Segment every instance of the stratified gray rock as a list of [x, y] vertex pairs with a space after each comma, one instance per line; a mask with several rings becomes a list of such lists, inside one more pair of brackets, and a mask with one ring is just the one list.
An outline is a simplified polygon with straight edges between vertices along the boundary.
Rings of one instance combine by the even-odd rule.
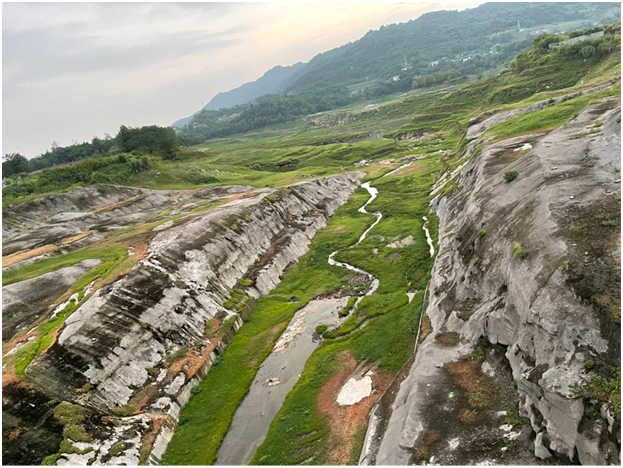
[[152, 190], [129, 187], [106, 185], [96, 185], [77, 189], [64, 193], [45, 197], [40, 200], [20, 203], [3, 208], [3, 255], [52, 244], [58, 244], [64, 239], [80, 234], [87, 228], [93, 234], [72, 244], [71, 248], [79, 248], [97, 241], [99, 236], [95, 231], [107, 232], [138, 222], [149, 220], [167, 207], [170, 216], [187, 213], [216, 200], [225, 199], [233, 194], [251, 191], [253, 187], [236, 185], [232, 186], [213, 186], [190, 191], [175, 190]]
[[81, 276], [103, 262], [98, 259], [88, 259], [71, 266], [64, 268], [27, 280], [11, 284], [2, 288], [3, 341], [7, 341], [18, 332], [28, 327], [70, 287]]
[[[359, 172], [318, 179], [277, 190], [263, 189], [220, 207], [183, 218], [157, 233], [149, 243], [148, 259], [142, 260], [134, 270], [111, 284], [100, 289], [69, 317], [54, 346], [44, 355], [37, 358], [27, 369], [27, 377], [58, 399], [81, 402], [104, 410], [127, 404], [132, 396], [149, 384], [149, 369], [162, 367], [165, 357], [184, 347], [207, 346], [210, 342], [205, 333], [207, 323], [218, 314], [232, 315], [223, 306], [242, 277], [252, 278], [259, 293], [266, 294], [278, 284], [287, 266], [297, 261], [308, 249], [314, 235], [348, 198], [364, 174]], [[164, 391], [172, 397], [187, 399], [194, 381], [187, 382], [182, 372]], [[97, 387], [86, 395], [76, 393], [75, 389], [87, 382]]]
[[[581, 428], [584, 406], [571, 387], [587, 382], [586, 356], [610, 366], [620, 363], [620, 325], [579, 296], [593, 293], [590, 289], [603, 288], [613, 297], [620, 296], [620, 230], [608, 231], [598, 222], [591, 232], [583, 223], [600, 213], [591, 211], [610, 196], [620, 196], [619, 174], [614, 169], [620, 165], [620, 105], [614, 97], [586, 107], [576, 119], [546, 136], [542, 133], [522, 136], [486, 145], [478, 158], [466, 157], [457, 184], [463, 189], [455, 196], [434, 199], [431, 205], [439, 217], [439, 248], [428, 289], [424, 311], [432, 322], [433, 332], [420, 346], [408, 376], [400, 386], [376, 459], [378, 465], [406, 464], [412, 461], [413, 451], [427, 430], [428, 424], [424, 413], [427, 391], [442, 387], [442, 366], [468, 354], [481, 336], [507, 347], [506, 355], [521, 397], [520, 414], [529, 418], [536, 436], [534, 452], [542, 460], [556, 453], [586, 464], [619, 463], [620, 456], [616, 441], [616, 428], [604, 439], [595, 427]], [[442, 345], [435, 336], [450, 332], [457, 333], [461, 339], [456, 346]], [[467, 137], [479, 135], [500, 117], [472, 128]], [[528, 253], [525, 259], [514, 257], [512, 251], [514, 242], [519, 242]], [[512, 156], [527, 141], [534, 147], [520, 158]], [[509, 184], [502, 175], [509, 170], [519, 171], [519, 177]], [[568, 269], [582, 272], [581, 283], [570, 282]], [[470, 313], [461, 312], [461, 305], [468, 300], [477, 301]], [[487, 141], [477, 140], [469, 145], [469, 153]], [[374, 454], [366, 454], [364, 460], [374, 460]], [[476, 235], [481, 228], [486, 231], [485, 237]]]

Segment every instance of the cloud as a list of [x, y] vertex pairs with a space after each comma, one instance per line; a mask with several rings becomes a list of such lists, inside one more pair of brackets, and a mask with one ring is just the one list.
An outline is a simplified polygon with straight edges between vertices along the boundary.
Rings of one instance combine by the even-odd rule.
[[54, 139], [61, 145], [71, 144], [72, 139], [81, 141], [106, 132], [114, 134], [121, 124], [129, 125], [168, 124], [197, 110], [214, 95], [258, 78], [275, 65], [286, 65], [309, 60], [318, 53], [357, 39], [369, 30], [392, 22], [409, 20], [431, 10], [472, 6], [463, 4], [402, 3], [3, 3], [3, 153], [18, 151], [30, 157], [45, 151]]

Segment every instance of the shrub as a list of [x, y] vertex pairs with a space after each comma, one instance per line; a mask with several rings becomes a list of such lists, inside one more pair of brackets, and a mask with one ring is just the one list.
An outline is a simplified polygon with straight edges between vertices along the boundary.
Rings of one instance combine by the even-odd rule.
[[585, 366], [586, 370], [591, 370], [594, 366], [594, 361], [589, 359], [585, 361]]
[[505, 172], [504, 177], [504, 179], [508, 182], [510, 182], [516, 179], [518, 175], [518, 172], [513, 170], [511, 171], [509, 171]]
[[484, 237], [486, 233], [487, 232], [483, 230], [479, 230], [477, 234], [480, 238]]
[[523, 259], [527, 257], [528, 253], [526, 250], [524, 250], [519, 242], [515, 242], [512, 250], [513, 256], [519, 257], [519, 258]]

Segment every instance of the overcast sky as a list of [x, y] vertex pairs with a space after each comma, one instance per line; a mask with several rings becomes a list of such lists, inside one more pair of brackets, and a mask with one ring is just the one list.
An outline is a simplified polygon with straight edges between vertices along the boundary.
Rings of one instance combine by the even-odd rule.
[[359, 38], [371, 29], [378, 29], [381, 25], [414, 19], [427, 11], [473, 7], [482, 2], [445, 3], [2, 3], [3, 122], [2, 153], [19, 152], [31, 158], [49, 149], [53, 141], [63, 146], [107, 133], [114, 136], [120, 126], [167, 125], [198, 110], [215, 95], [258, 78], [275, 65], [289, 65], [301, 61], [308, 61], [317, 54]]

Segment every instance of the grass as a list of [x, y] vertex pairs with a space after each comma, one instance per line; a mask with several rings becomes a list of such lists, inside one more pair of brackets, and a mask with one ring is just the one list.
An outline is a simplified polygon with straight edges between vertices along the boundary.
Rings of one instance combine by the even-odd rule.
[[[356, 210], [370, 197], [364, 189], [358, 188], [330, 220], [326, 228], [318, 232], [306, 254], [286, 272], [283, 280], [273, 292], [259, 299], [254, 311], [230, 343], [219, 360], [202, 383], [199, 391], [182, 411], [179, 426], [163, 458], [163, 464], [209, 464], [215, 461], [217, 451], [238, 405], [246, 393], [262, 361], [267, 357], [274, 342], [296, 311], [316, 296], [347, 285], [348, 276], [343, 268], [328, 266], [327, 257], [335, 250], [339, 251], [336, 259], [347, 262], [371, 272], [380, 278], [380, 286], [377, 295], [364, 298], [357, 309], [339, 330], [342, 338], [326, 340], [326, 344], [313, 354], [301, 378], [301, 383], [317, 370], [309, 363], [321, 358], [323, 349], [334, 349], [326, 359], [332, 361], [342, 348], [356, 351], [359, 359], [380, 360], [379, 369], [388, 373], [397, 372], [411, 355], [415, 338], [412, 325], [421, 307], [421, 297], [409, 304], [405, 292], [410, 288], [424, 289], [430, 275], [432, 260], [429, 255], [421, 218], [428, 210], [427, 194], [419, 193], [405, 199], [404, 191], [420, 192], [432, 186], [434, 171], [442, 166], [436, 159], [425, 159], [416, 163], [421, 166], [421, 171], [406, 177], [390, 177], [376, 181], [380, 194], [368, 211], [379, 210], [384, 213], [383, 219], [368, 235], [362, 245], [349, 249], [374, 219], [373, 215], [363, 215]], [[385, 236], [394, 237], [408, 232], [414, 233], [416, 243], [401, 249], [386, 248]], [[431, 235], [437, 237], [436, 220], [431, 220]], [[379, 246], [379, 255], [369, 256], [371, 246]], [[279, 438], [285, 445], [291, 442], [291, 436], [284, 440], [282, 434]], [[295, 304], [288, 301], [293, 295], [300, 299]], [[365, 327], [357, 329], [363, 319], [369, 321]], [[351, 308], [357, 298], [351, 298], [346, 308]], [[354, 324], [353, 330], [348, 330], [349, 324]], [[390, 254], [400, 252], [399, 258]]]
[[347, 305], [342, 310], [338, 312], [338, 317], [343, 317], [349, 314], [354, 305], [358, 298], [357, 296], [353, 296], [348, 299]]
[[63, 426], [63, 440], [60, 445], [58, 452], [47, 457], [43, 460], [42, 465], [56, 465], [56, 461], [60, 458], [63, 453], [85, 454], [93, 451], [92, 447], [86, 447], [83, 451], [73, 445], [73, 442], [88, 442], [93, 439], [84, 426], [87, 414], [84, 407], [66, 402], [62, 402], [55, 407], [53, 414], [56, 421]]
[[181, 347], [180, 349], [173, 353], [169, 355], [164, 359], [167, 364], [171, 364], [176, 362], [184, 358], [185, 358], [188, 353], [189, 349], [188, 347]]
[[95, 278], [102, 276], [108, 272], [117, 264], [127, 256], [127, 249], [122, 246], [113, 246], [98, 248], [87, 248], [54, 257], [37, 260], [31, 264], [18, 269], [9, 270], [2, 273], [2, 285], [4, 286], [29, 279], [66, 267], [73, 265], [87, 259], [100, 259], [104, 261], [104, 264], [100, 265], [85, 275], [81, 279], [80, 283], [89, 284]]
[[588, 385], [589, 397], [596, 400], [610, 404], [616, 417], [617, 421], [621, 422], [621, 369], [613, 369], [612, 378], [609, 378], [596, 375], [592, 377]]
[[621, 95], [621, 90], [620, 84], [608, 89], [591, 94], [566, 101], [532, 113], [522, 115], [497, 124], [493, 126], [487, 131], [486, 135], [494, 135], [496, 139], [504, 139], [541, 130], [550, 129], [555, 129], [569, 121], [575, 119], [584, 107], [597, 102], [604, 97]]

